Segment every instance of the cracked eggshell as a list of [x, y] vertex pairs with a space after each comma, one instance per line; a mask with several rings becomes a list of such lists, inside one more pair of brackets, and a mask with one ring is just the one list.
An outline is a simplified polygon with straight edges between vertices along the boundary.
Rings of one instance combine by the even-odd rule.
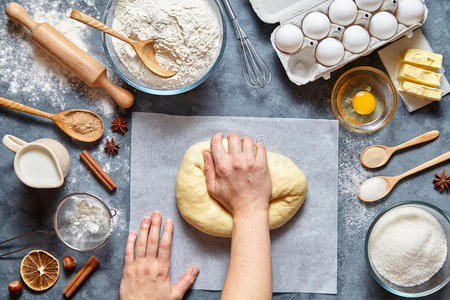
[[330, 29], [330, 22], [328, 18], [324, 13], [318, 12], [312, 12], [305, 16], [302, 22], [302, 28], [303, 32], [307, 37], [318, 40], [324, 38], [328, 33]]
[[383, 11], [381, 11], [372, 16], [369, 26], [369, 31], [371, 35], [380, 40], [386, 40], [392, 37], [397, 32], [398, 24], [397, 20], [393, 14]]
[[399, 22], [400, 23], [409, 26], [416, 24], [421, 22], [424, 16], [425, 11], [424, 4], [419, 0], [401, 0], [399, 3], [395, 14]]
[[381, 5], [383, 1], [384, 0], [355, 0], [357, 5], [359, 9], [369, 11], [367, 12], [372, 12], [378, 9]]
[[332, 66], [337, 64], [343, 59], [344, 55], [344, 47], [341, 42], [334, 38], [326, 38], [320, 42], [317, 46], [315, 55], [319, 63], [326, 66]]
[[279, 50], [283, 52], [288, 54], [296, 52], [301, 46], [303, 42], [303, 34], [299, 27], [292, 24], [285, 24], [278, 28], [275, 33], [274, 40], [276, 45]]
[[334, 0], [330, 5], [328, 14], [331, 21], [332, 22], [339, 25], [346, 26], [354, 22], [356, 18], [357, 14], [357, 8], [355, 4], [352, 0]]
[[342, 40], [345, 49], [353, 53], [360, 53], [367, 49], [369, 45], [370, 41], [370, 36], [367, 30], [361, 26], [357, 25], [353, 25], [345, 29]]

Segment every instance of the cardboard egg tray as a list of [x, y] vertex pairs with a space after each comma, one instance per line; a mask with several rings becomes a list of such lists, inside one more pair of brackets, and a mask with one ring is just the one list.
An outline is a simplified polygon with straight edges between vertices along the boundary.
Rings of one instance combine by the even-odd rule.
[[[261, 20], [267, 23], [280, 23], [271, 34], [271, 42], [290, 80], [298, 85], [302, 85], [320, 78], [329, 79], [331, 72], [360, 57], [365, 56], [384, 45], [405, 36], [411, 37], [414, 30], [422, 26], [427, 17], [428, 9], [424, 3], [425, 9], [424, 16], [421, 22], [408, 26], [398, 23], [398, 27], [396, 33], [390, 38], [386, 40], [380, 40], [371, 35], [368, 48], [362, 52], [357, 54], [352, 53], [345, 49], [343, 59], [337, 64], [329, 67], [321, 64], [316, 60], [315, 50], [318, 44], [322, 40], [316, 40], [309, 38], [304, 34], [303, 43], [299, 50], [291, 54], [287, 54], [279, 50], [275, 44], [274, 37], [277, 30], [280, 26], [290, 23], [301, 28], [302, 21], [305, 16], [314, 11], [321, 12], [328, 16], [328, 9], [333, 0], [280, 0], [276, 1], [268, 0], [249, 0], [252, 5], [254, 10]], [[399, 0], [384, 0], [379, 9], [371, 12], [358, 9], [356, 18], [354, 22], [346, 26], [335, 24], [330, 20], [330, 30], [328, 34], [325, 38], [332, 37], [341, 41], [344, 32], [346, 28], [352, 25], [360, 25], [366, 29], [369, 33], [369, 25], [371, 17], [378, 12], [385, 11], [394, 14], [397, 8]]]

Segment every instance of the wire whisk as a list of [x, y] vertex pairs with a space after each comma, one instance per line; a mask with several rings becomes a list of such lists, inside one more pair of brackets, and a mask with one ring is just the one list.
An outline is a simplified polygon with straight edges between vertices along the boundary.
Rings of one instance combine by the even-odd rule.
[[270, 82], [271, 78], [271, 73], [266, 63], [258, 53], [240, 26], [236, 18], [233, 10], [228, 0], [221, 0], [224, 2], [226, 9], [233, 24], [238, 42], [242, 74], [247, 84], [254, 88], [262, 88]]

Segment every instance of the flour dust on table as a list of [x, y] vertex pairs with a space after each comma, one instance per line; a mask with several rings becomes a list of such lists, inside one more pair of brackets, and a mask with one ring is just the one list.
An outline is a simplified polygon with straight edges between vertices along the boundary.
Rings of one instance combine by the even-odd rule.
[[[36, 105], [42, 102], [49, 103], [54, 107], [61, 110], [65, 110], [68, 97], [81, 97], [80, 103], [85, 104], [94, 110], [109, 116], [113, 115], [115, 105], [110, 96], [100, 88], [90, 88], [75, 76], [76, 75], [59, 63], [33, 43], [27, 29], [13, 22], [9, 22], [0, 27], [0, 71], [2, 75], [0, 79], [0, 85], [6, 85], [7, 96], [11, 98], [20, 97], [22, 101], [28, 101], [28, 104]], [[93, 2], [88, 0], [81, 1], [71, 0], [62, 3], [55, 1], [32, 0], [22, 3], [35, 21], [40, 23], [46, 22], [54, 27], [77, 46], [88, 53], [105, 66], [106, 62], [102, 51], [98, 52], [96, 48], [101, 49], [101, 43], [96, 44], [90, 41], [91, 31], [84, 25], [69, 18], [70, 8], [86, 5], [95, 10], [98, 16], [102, 13], [93, 6]], [[107, 72], [112, 82], [117, 82], [119, 77], [112, 72]]]
[[115, 12], [115, 16], [112, 28], [134, 40], [146, 40], [151, 39], [155, 40], [154, 48], [157, 61], [163, 68], [177, 71], [176, 75], [170, 78], [162, 78], [152, 73], [142, 62], [130, 45], [117, 39], [113, 39], [114, 48], [121, 61], [130, 72], [144, 82], [156, 87], [169, 88], [187, 86], [203, 75], [214, 60], [218, 55], [220, 39], [220, 24], [216, 13], [208, 0], [118, 0]]

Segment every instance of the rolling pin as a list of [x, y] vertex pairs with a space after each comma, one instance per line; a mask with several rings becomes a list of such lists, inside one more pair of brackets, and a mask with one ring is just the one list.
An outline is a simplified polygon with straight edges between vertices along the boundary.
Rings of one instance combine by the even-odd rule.
[[78, 77], [90, 87], [100, 87], [106, 90], [112, 97], [119, 106], [126, 108], [130, 107], [134, 101], [133, 95], [128, 91], [116, 85], [109, 80], [106, 75], [106, 69], [89, 55], [78, 47], [53, 27], [47, 23], [36, 23], [19, 4], [12, 2], [7, 4], [5, 11], [9, 18], [27, 27], [31, 32], [33, 41], [41, 48], [47, 52], [69, 69], [73, 71]]

